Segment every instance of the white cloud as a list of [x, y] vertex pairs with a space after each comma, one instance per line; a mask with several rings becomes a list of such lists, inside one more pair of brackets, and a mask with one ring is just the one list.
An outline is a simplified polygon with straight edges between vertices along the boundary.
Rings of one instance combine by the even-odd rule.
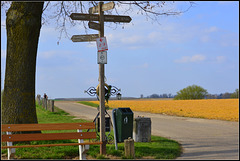
[[215, 26], [211, 26], [213, 27], [210, 27], [204, 30], [205, 32], [209, 33], [218, 31], [218, 28]]
[[145, 63], [138, 65], [134, 65], [133, 68], [136, 69], [147, 69], [149, 67], [149, 63], [145, 62]]
[[212, 26], [210, 27], [209, 27], [205, 29], [203, 29], [201, 33], [201, 30], [199, 36], [200, 37], [200, 41], [204, 43], [210, 42], [211, 40], [211, 36], [212, 38], [211, 33], [219, 31], [217, 27], [216, 26]]
[[219, 39], [219, 44], [223, 47], [238, 47], [239, 45], [239, 34], [235, 33], [226, 32], [222, 34], [221, 35]]
[[205, 60], [205, 56], [203, 55], [195, 55], [191, 57], [190, 61], [193, 62], [197, 62]]
[[48, 59], [57, 55], [58, 52], [56, 51], [45, 51], [47, 52], [42, 52], [38, 53], [38, 56], [41, 58]]
[[51, 60], [53, 58], [62, 58], [66, 60], [68, 59], [75, 60], [77, 59], [72, 55], [74, 55], [77, 53], [73, 51], [55, 50], [51, 50], [49, 51], [39, 52], [38, 54], [38, 58], [43, 59], [49, 59]]
[[203, 55], [197, 54], [199, 55], [194, 55], [190, 57], [191, 56], [184, 56], [181, 58], [173, 61], [176, 63], [184, 63], [197, 62], [201, 62], [205, 60], [207, 58]]
[[186, 63], [190, 61], [190, 57], [186, 56], [184, 56], [180, 59], [178, 59], [173, 62], [180, 63]]
[[226, 57], [224, 56], [217, 56], [216, 58], [216, 62], [219, 63], [221, 63], [225, 61], [226, 59]]
[[184, 43], [190, 41], [195, 38], [198, 34], [199, 27], [193, 26], [187, 26], [183, 24], [179, 23], [175, 23], [171, 22], [172, 23], [167, 22], [159, 26], [155, 26], [159, 28], [159, 29], [150, 28], [149, 31], [150, 31], [148, 35], [147, 34], [148, 40], [146, 41], [156, 42], [156, 41], [160, 42], [159, 41], [167, 43]]
[[[92, 48], [94, 47], [95, 49], [97, 47], [96, 42], [88, 42], [87, 45], [87, 47]], [[108, 43], [108, 42], [107, 41], [107, 43]]]
[[142, 42], [144, 39], [142, 36], [138, 35], [132, 35], [130, 36], [122, 37], [121, 40], [122, 43], [130, 44], [134, 44]]
[[144, 68], [148, 68], [149, 66], [149, 64], [147, 63], [145, 63], [141, 66]]
[[204, 35], [200, 37], [200, 41], [205, 43], [210, 41], [210, 36], [208, 35]]
[[219, 1], [218, 3], [223, 5], [227, 4], [231, 4], [235, 2], [233, 1]]
[[[137, 49], [144, 47], [150, 47], [155, 46], [160, 44], [162, 45], [172, 43], [182, 43], [187, 42], [193, 39], [197, 32], [197, 28], [195, 27], [191, 27], [187, 29], [184, 25], [179, 24], [175, 23], [165, 23], [160, 26], [158, 25], [160, 24], [152, 24], [154, 25], [148, 24], [146, 27], [145, 22], [143, 25], [138, 28], [131, 28], [130, 31], [127, 30], [123, 32], [121, 30], [117, 30], [120, 32], [113, 31], [109, 31], [106, 36], [108, 45], [112, 47], [116, 47], [125, 46], [125, 48], [132, 49], [132, 50]], [[143, 31], [143, 26], [145, 27]]]
[[[214, 38], [215, 34], [219, 34], [219, 28], [216, 26], [209, 26], [205, 27], [197, 25], [187, 25], [182, 23], [178, 23], [166, 21], [160, 25], [158, 24], [152, 24], [142, 23], [139, 28], [130, 27], [131, 32], [127, 30], [123, 32], [122, 31], [116, 32], [115, 31], [108, 34], [107, 37], [109, 44], [113, 45], [114, 47], [118, 47], [122, 44], [126, 45], [127, 43], [129, 49], [137, 49], [140, 47], [144, 46], [148, 46], [148, 47], [157, 45], [161, 44], [162, 45], [172, 43], [186, 43], [193, 40], [197, 38], [201, 43], [205, 43], [212, 42]], [[218, 42], [213, 42], [216, 43]]]
[[109, 46], [118, 48], [124, 46], [126, 48], [133, 50], [138, 49], [144, 46], [146, 46], [146, 44], [148, 41], [146, 37], [142, 34], [128, 33], [117, 32], [115, 33], [106, 35], [108, 47]]

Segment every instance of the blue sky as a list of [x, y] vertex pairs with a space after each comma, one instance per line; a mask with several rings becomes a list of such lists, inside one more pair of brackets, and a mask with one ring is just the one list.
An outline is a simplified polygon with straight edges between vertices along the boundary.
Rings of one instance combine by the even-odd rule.
[[[109, 28], [109, 23], [105, 22], [105, 35], [108, 43], [107, 62], [105, 66], [105, 75], [107, 79], [106, 83], [120, 88], [123, 97], [140, 97], [141, 93], [145, 97], [154, 93], [158, 94], [169, 93], [174, 95], [180, 90], [190, 85], [194, 84], [202, 87], [212, 94], [218, 94], [228, 92], [234, 92], [239, 86], [239, 2], [223, 1], [216, 1], [212, 2], [206, 1], [204, 2], [197, 2], [190, 10], [179, 16], [163, 16], [158, 19], [160, 24], [153, 23], [144, 16], [135, 12], [124, 14], [131, 16], [132, 20], [129, 24], [119, 24], [116, 29], [113, 23]], [[91, 86], [95, 87], [98, 85], [99, 67], [97, 63], [97, 48], [95, 42], [73, 42], [68, 38], [63, 37], [58, 46], [59, 31], [55, 29], [56, 26], [54, 22], [42, 26], [39, 42], [37, 59], [36, 78], [36, 94], [46, 94], [52, 99], [62, 97], [68, 98], [89, 97], [84, 91]], [[3, 90], [5, 68], [6, 64], [6, 38], [5, 17], [2, 11], [1, 18], [1, 86]], [[69, 35], [81, 35], [86, 34], [82, 25], [77, 25], [69, 29]], [[176, 2], [173, 7], [177, 9], [186, 8], [188, 2]], [[87, 34], [98, 34], [96, 30], [89, 29]]]

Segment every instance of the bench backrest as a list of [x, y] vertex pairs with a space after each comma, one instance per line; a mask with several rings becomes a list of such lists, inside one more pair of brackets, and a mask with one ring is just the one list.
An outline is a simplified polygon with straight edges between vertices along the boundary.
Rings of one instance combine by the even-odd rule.
[[37, 124], [3, 124], [2, 127], [2, 132], [11, 132], [28, 131], [32, 131], [53, 130], [76, 130], [76, 132], [72, 132], [52, 133], [43, 133], [23, 134], [3, 134], [2, 137], [2, 142], [6, 142], [25, 141], [29, 141], [50, 140], [57, 140], [78, 139], [95, 139], [96, 137], [96, 132], [77, 132], [77, 130], [88, 129], [95, 129], [95, 126], [93, 122], [89, 122], [85, 123], [57, 123]]

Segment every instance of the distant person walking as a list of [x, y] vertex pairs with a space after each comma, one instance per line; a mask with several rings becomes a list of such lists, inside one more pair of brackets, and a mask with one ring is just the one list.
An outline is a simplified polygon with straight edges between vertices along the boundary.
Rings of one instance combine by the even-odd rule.
[[47, 101], [48, 97], [46, 94], [47, 93], [44, 93], [44, 97]]

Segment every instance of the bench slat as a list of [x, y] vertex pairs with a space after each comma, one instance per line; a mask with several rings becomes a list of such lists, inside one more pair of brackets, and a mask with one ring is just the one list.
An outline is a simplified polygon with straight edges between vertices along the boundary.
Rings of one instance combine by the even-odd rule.
[[10, 131], [33, 131], [50, 130], [64, 130], [81, 129], [95, 129], [95, 126], [93, 122], [86, 122], [84, 123], [56, 123], [38, 124], [3, 124], [2, 126], [2, 130], [3, 132]]
[[4, 142], [9, 141], [7, 142], [22, 141], [32, 141], [49, 140], [61, 140], [78, 139], [91, 139], [96, 138], [96, 132], [73, 132], [69, 133], [52, 133], [34, 134], [16, 134], [6, 135], [2, 135], [2, 141]]
[[50, 144], [34, 145], [21, 145], [17, 146], [19, 145], [15, 146], [2, 146], [2, 149], [11, 148], [21, 148], [36, 147], [45, 147], [60, 146], [67, 146], [82, 145], [87, 145], [98, 144], [102, 144], [102, 142], [86, 142], [82, 143], [67, 143], [63, 144], [65, 143], [61, 144]]

